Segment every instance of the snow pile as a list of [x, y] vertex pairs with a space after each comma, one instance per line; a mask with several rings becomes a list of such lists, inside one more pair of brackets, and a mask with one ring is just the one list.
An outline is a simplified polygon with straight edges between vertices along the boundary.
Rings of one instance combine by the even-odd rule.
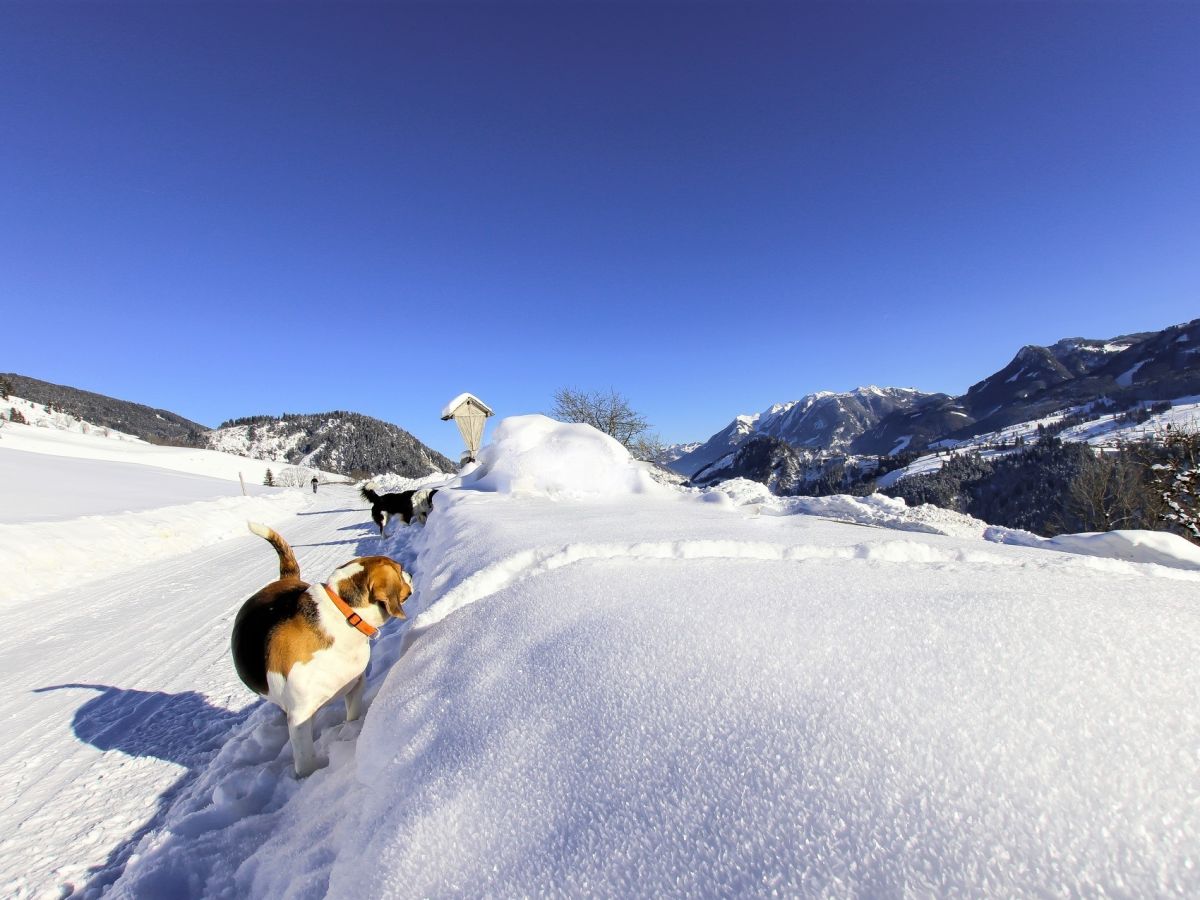
[[67, 520], [0, 524], [0, 570], [6, 574], [0, 582], [0, 601], [26, 600], [235, 537], [244, 536], [246, 519], [272, 522], [301, 508], [306, 502], [303, 492], [278, 489], [265, 496], [248, 497], [234, 496], [222, 499], [106, 516], [86, 516]]
[[542, 494], [561, 497], [608, 496], [654, 492], [662, 489], [616, 440], [587, 425], [562, 423], [541, 415], [526, 415], [503, 419], [496, 428], [492, 442], [478, 453], [478, 467], [462, 479], [463, 486], [473, 490], [511, 494]]
[[711, 502], [721, 498], [762, 515], [809, 515], [857, 525], [969, 538], [980, 538], [991, 542], [1058, 551], [1140, 564], [1153, 564], [1179, 569], [1200, 570], [1200, 548], [1181, 537], [1167, 532], [1140, 530], [1123, 530], [1101, 533], [1066, 534], [1045, 538], [1024, 530], [994, 526], [968, 515], [926, 504], [910, 507], [901, 498], [891, 498], [878, 493], [865, 497], [842, 495], [784, 498], [775, 496], [762, 484], [745, 479], [734, 479], [707, 490], [700, 498]]
[[890, 497], [877, 493], [864, 497], [842, 495], [791, 498], [785, 506], [787, 513], [822, 516], [856, 524], [907, 531], [978, 538], [982, 536], [987, 527], [985, 522], [965, 514], [927, 504], [909, 507], [903, 499]]
[[1045, 538], [1022, 531], [1002, 528], [988, 528], [985, 537], [998, 542], [1050, 549], [1090, 556], [1140, 563], [1146, 563], [1188, 570], [1200, 570], [1200, 548], [1180, 536], [1167, 532], [1139, 530], [1119, 530], [1108, 532], [1066, 534]]
[[727, 496], [735, 505], [748, 507], [763, 515], [801, 515], [814, 516], [857, 525], [907, 531], [975, 538], [983, 537], [989, 527], [987, 523], [968, 515], [926, 504], [910, 508], [902, 498], [892, 498], [878, 493], [863, 497], [847, 495], [833, 495], [821, 497], [777, 497], [763, 484], [739, 477], [722, 483], [706, 491], [703, 497], [711, 501], [718, 496]]

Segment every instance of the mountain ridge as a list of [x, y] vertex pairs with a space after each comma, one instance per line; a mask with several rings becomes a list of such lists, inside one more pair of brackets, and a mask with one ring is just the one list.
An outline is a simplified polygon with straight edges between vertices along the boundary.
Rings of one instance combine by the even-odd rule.
[[[871, 385], [845, 392], [815, 391], [797, 400], [774, 404], [759, 414], [739, 415], [695, 449], [667, 464], [682, 475], [708, 478], [753, 437], [770, 437], [781, 441], [806, 458], [814, 453], [829, 455], [887, 456], [906, 450], [922, 450], [939, 441], [962, 440], [1103, 398], [1117, 407], [1141, 401], [1160, 401], [1200, 393], [1200, 318], [1154, 331], [1132, 333], [1105, 339], [1069, 337], [1047, 346], [1029, 344], [1020, 348], [1005, 366], [971, 385], [963, 394], [924, 393], [914, 388], [881, 388]], [[893, 406], [865, 404], [869, 409], [857, 412], [853, 407], [876, 392], [892, 399]], [[782, 449], [766, 444], [752, 455], [754, 459], [779, 459]]]
[[[344, 411], [308, 414], [259, 415], [230, 420], [213, 429], [169, 411], [11, 372], [0, 376], [14, 395], [71, 415], [95, 425], [110, 428], [156, 444], [220, 450], [254, 458], [274, 460], [293, 465], [306, 465], [345, 475], [393, 473], [407, 477], [421, 477], [433, 471], [453, 472], [454, 463], [397, 425], [359, 413]], [[245, 437], [250, 427], [255, 429], [254, 439]]]

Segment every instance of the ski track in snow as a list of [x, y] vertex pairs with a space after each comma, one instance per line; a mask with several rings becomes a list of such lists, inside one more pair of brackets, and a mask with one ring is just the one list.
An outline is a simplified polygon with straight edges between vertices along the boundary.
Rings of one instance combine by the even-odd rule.
[[[138, 837], [156, 824], [172, 801], [239, 725], [261, 705], [239, 681], [229, 660], [228, 642], [234, 616], [245, 598], [277, 576], [277, 557], [265, 541], [248, 535], [84, 585], [0, 609], [0, 651], [6, 660], [7, 688], [0, 703], [0, 715], [9, 725], [0, 737], [4, 766], [0, 774], [0, 807], [9, 822], [20, 822], [0, 839], [0, 896], [44, 897], [95, 893], [119, 874]], [[342, 561], [381, 547], [366, 510], [349, 491], [326, 489], [303, 512], [270, 522], [291, 542], [306, 578], [320, 580]], [[87, 865], [61, 865], [60, 850], [68, 847], [67, 859], [87, 858]], [[275, 736], [282, 749], [286, 732]]]

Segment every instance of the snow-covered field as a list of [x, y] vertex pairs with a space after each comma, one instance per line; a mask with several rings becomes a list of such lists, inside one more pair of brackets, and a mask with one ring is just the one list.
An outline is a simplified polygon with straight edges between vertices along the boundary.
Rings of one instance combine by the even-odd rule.
[[0, 604], [59, 589], [242, 535], [246, 517], [272, 517], [299, 509], [305, 502], [300, 489], [266, 488], [260, 484], [270, 463], [207, 450], [158, 446], [57, 413], [46, 413], [42, 407], [14, 398], [3, 402], [22, 409], [30, 424], [6, 422], [0, 432], [0, 568], [6, 575], [0, 582]]
[[346, 725], [339, 703], [318, 714], [317, 746], [329, 765], [298, 782], [280, 714], [252, 699], [234, 675], [227, 648], [231, 620], [243, 599], [275, 575], [275, 554], [251, 534], [72, 587], [0, 608], [6, 682], [0, 750], [0, 895], [110, 894], [117, 897], [726, 896], [1068, 895], [1195, 896], [1200, 890], [1200, 609], [1200, 551], [1180, 539], [1149, 540], [1153, 555], [1133, 536], [1077, 539], [1091, 556], [1026, 545], [967, 517], [875, 497], [780, 500], [743, 481], [705, 492], [665, 488], [593, 430], [527, 417], [502, 421], [474, 471], [437, 495], [429, 523], [380, 540], [350, 488], [329, 488], [264, 518], [293, 543], [305, 574], [316, 580], [350, 556], [388, 551], [412, 567], [417, 583], [407, 622], [389, 624], [374, 646], [366, 719]]

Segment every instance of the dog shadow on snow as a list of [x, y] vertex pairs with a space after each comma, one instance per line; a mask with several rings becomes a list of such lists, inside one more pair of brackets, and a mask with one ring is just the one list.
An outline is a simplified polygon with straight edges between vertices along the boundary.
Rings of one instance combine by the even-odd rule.
[[63, 885], [63, 896], [90, 895], [103, 890], [120, 876], [131, 854], [143, 837], [160, 825], [176, 797], [199, 773], [220, 748], [232, 729], [242, 724], [259, 705], [255, 702], [236, 712], [211, 705], [203, 695], [192, 691], [173, 694], [164, 692], [127, 689], [98, 684], [69, 683], [37, 688], [34, 693], [68, 690], [95, 692], [72, 715], [72, 731], [79, 740], [105, 752], [119, 752], [131, 757], [158, 759], [184, 767], [184, 773], [158, 797], [154, 813], [138, 830], [113, 848], [104, 862], [90, 867], [87, 885]]
[[292, 544], [293, 549], [342, 545], [353, 545], [356, 549], [353, 554], [357, 556], [368, 555], [375, 555], [372, 553], [358, 552], [358, 548], [369, 546], [368, 541], [373, 537], [377, 542], [378, 538], [376, 526], [369, 521], [365, 523], [359, 523], [343, 526], [337, 529], [338, 532], [354, 532], [355, 535], [342, 539], [311, 543], [300, 543]]

